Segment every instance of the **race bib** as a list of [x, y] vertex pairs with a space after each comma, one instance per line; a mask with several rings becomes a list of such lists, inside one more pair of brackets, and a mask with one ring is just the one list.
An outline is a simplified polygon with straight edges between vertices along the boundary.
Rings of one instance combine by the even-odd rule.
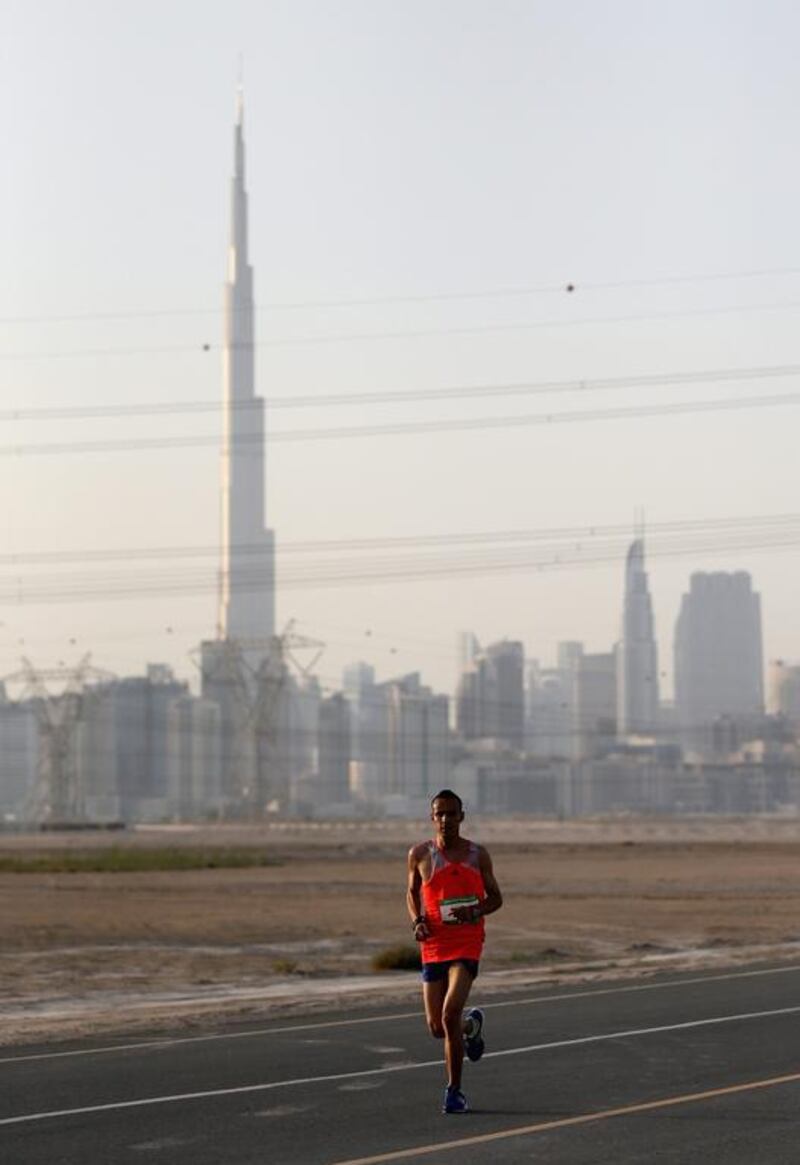
[[449, 924], [458, 924], [460, 920], [454, 915], [454, 911], [460, 907], [479, 906], [479, 901], [478, 897], [474, 895], [445, 899], [440, 901], [440, 914], [442, 923]]

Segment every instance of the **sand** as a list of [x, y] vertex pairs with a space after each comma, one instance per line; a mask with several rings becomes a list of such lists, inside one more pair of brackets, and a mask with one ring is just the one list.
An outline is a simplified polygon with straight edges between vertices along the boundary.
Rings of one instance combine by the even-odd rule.
[[[302, 1010], [417, 997], [418, 985], [414, 973], [376, 974], [371, 959], [385, 948], [412, 944], [404, 902], [406, 853], [411, 842], [426, 835], [423, 825], [387, 823], [140, 829], [120, 835], [1, 835], [0, 854], [119, 844], [137, 847], [173, 845], [259, 846], [279, 863], [261, 868], [147, 873], [41, 874], [0, 873], [0, 1042], [7, 1044], [103, 1033], [137, 1033]], [[523, 984], [580, 982], [600, 976], [647, 975], [666, 968], [723, 967], [800, 955], [800, 823], [792, 819], [578, 822], [476, 821], [464, 832], [489, 846], [506, 904], [489, 920], [481, 980], [485, 992]]]

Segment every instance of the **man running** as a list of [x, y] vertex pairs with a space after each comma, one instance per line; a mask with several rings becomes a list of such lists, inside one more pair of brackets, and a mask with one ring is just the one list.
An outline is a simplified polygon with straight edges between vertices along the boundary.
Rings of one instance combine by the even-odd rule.
[[435, 839], [413, 846], [409, 852], [407, 902], [415, 938], [421, 945], [423, 994], [427, 1022], [432, 1036], [444, 1039], [445, 1062], [448, 1078], [442, 1112], [449, 1114], [469, 1112], [469, 1106], [461, 1087], [464, 1050], [471, 1061], [477, 1061], [484, 1052], [483, 1028], [484, 1014], [478, 1007], [463, 1012], [478, 969], [484, 938], [484, 916], [498, 910], [503, 902], [487, 849], [459, 835], [464, 813], [460, 796], [445, 788], [431, 799], [431, 816], [436, 832]]

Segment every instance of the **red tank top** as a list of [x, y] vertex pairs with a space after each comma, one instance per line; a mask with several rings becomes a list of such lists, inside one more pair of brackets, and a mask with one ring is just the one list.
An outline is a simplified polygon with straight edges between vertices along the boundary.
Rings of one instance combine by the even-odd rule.
[[431, 862], [431, 876], [421, 887], [422, 907], [431, 936], [420, 944], [423, 963], [448, 961], [459, 958], [480, 959], [484, 938], [484, 923], [482, 919], [475, 923], [459, 923], [449, 917], [453, 907], [481, 903], [486, 896], [479, 863], [479, 847], [473, 842], [468, 843], [469, 849], [461, 861], [448, 861], [432, 839], [427, 843]]

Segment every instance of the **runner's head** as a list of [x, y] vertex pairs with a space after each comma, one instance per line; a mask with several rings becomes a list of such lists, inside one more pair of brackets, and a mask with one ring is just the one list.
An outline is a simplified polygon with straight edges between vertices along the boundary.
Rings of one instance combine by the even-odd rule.
[[445, 844], [450, 844], [458, 838], [460, 825], [464, 818], [463, 804], [460, 797], [453, 790], [445, 789], [437, 793], [431, 800], [431, 818], [436, 826], [438, 838]]

